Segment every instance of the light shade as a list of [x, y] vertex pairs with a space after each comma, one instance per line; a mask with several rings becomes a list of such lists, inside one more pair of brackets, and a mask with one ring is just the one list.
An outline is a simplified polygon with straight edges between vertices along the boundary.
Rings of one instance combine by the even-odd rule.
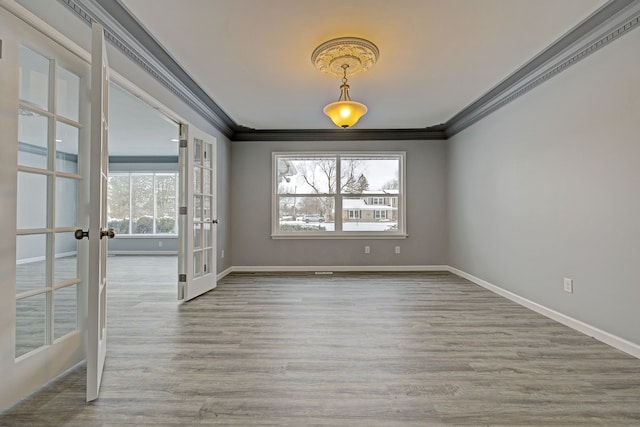
[[340, 100], [329, 104], [324, 107], [323, 111], [333, 122], [336, 125], [343, 128], [347, 128], [356, 124], [361, 117], [368, 111], [367, 107], [361, 103], [353, 101], [344, 101]]

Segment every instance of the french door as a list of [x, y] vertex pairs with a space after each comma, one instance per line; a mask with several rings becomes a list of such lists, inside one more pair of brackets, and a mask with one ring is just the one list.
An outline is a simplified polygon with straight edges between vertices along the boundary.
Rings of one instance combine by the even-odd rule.
[[0, 410], [50, 381], [86, 358], [86, 341], [88, 249], [87, 242], [75, 240], [75, 230], [88, 228], [88, 184], [90, 140], [89, 135], [89, 92], [90, 68], [87, 63], [0, 7], [0, 27], [2, 31], [2, 56], [0, 60], [0, 126], [2, 137], [0, 145], [0, 231], [4, 237], [0, 241], [0, 377]]
[[215, 191], [216, 139], [190, 125], [181, 125], [179, 160], [180, 166], [179, 217], [179, 226], [178, 299], [189, 300], [215, 288], [217, 275], [216, 258], [216, 224], [217, 224]]
[[[92, 27], [91, 106], [91, 133], [90, 182], [90, 216], [88, 233], [89, 243], [88, 311], [87, 326], [87, 378], [86, 401], [92, 401], [98, 397], [106, 355], [107, 342], [106, 327], [107, 293], [107, 241], [115, 236], [114, 230], [106, 228], [107, 216], [108, 145], [108, 125], [109, 75], [103, 26], [94, 23]], [[83, 230], [76, 230], [76, 238], [84, 238]]]

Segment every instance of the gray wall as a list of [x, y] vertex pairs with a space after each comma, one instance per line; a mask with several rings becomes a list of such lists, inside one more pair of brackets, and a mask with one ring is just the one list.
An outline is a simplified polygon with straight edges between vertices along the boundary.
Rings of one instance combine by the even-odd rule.
[[[444, 141], [358, 141], [354, 142], [234, 142], [232, 146], [231, 181], [232, 185], [231, 208], [233, 215], [231, 234], [233, 242], [233, 266], [318, 266], [421, 265], [439, 265], [447, 263], [447, 223], [445, 190], [446, 168], [446, 146]], [[295, 239], [275, 240], [271, 238], [271, 173], [272, 151], [332, 151], [406, 151], [407, 229], [409, 235], [407, 239], [376, 240], [364, 239], [299, 240]], [[393, 248], [398, 244], [401, 248], [401, 254], [395, 256]], [[364, 254], [364, 245], [371, 246], [371, 254]]]
[[[222, 134], [202, 117], [196, 113], [187, 105], [146, 73], [142, 68], [132, 62], [108, 45], [109, 63], [111, 67], [145, 92], [152, 94], [155, 99], [162, 103], [184, 120], [216, 138], [217, 142], [217, 189], [218, 195], [217, 208], [219, 223], [217, 227], [217, 271], [221, 272], [231, 266], [231, 257], [227, 256], [231, 252], [230, 229], [230, 191], [229, 193], [231, 152], [229, 139]], [[221, 250], [225, 250], [225, 259], [221, 258]]]
[[[449, 156], [450, 265], [540, 304], [636, 343], [640, 343], [640, 285], [636, 268], [640, 261], [640, 58], [640, 31], [635, 31], [586, 59], [451, 139]], [[563, 293], [564, 277], [574, 279], [574, 294]]]

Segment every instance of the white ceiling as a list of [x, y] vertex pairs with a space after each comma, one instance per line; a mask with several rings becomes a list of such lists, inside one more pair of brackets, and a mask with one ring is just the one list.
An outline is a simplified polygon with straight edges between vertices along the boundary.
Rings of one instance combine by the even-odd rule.
[[335, 37], [354, 36], [369, 39], [380, 48], [380, 58], [373, 70], [349, 80], [352, 98], [366, 104], [370, 110], [356, 126], [362, 128], [421, 128], [443, 123], [486, 92], [605, 3], [604, 0], [293, 0], [120, 0], [138, 20], [226, 113], [239, 125], [257, 129], [334, 129], [333, 125], [322, 112], [323, 105], [338, 99], [340, 82], [316, 72], [309, 58], [316, 45]]
[[109, 153], [113, 156], [177, 156], [179, 131], [178, 124], [170, 120], [163, 114], [129, 92], [114, 84], [110, 84], [109, 102]]

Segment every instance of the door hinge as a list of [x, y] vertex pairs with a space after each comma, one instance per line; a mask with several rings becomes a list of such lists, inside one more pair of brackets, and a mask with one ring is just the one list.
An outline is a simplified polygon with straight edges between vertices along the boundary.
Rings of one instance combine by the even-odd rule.
[[186, 139], [181, 139], [179, 142], [179, 147], [182, 148], [187, 148], [188, 144], [188, 140]]
[[179, 282], [186, 282], [187, 280], [187, 275], [185, 274], [179, 274]]
[[207, 273], [207, 264], [204, 264], [204, 273]]
[[179, 207], [179, 215], [187, 215], [187, 207]]
[[2, 39], [0, 39], [0, 60], [2, 57]]

